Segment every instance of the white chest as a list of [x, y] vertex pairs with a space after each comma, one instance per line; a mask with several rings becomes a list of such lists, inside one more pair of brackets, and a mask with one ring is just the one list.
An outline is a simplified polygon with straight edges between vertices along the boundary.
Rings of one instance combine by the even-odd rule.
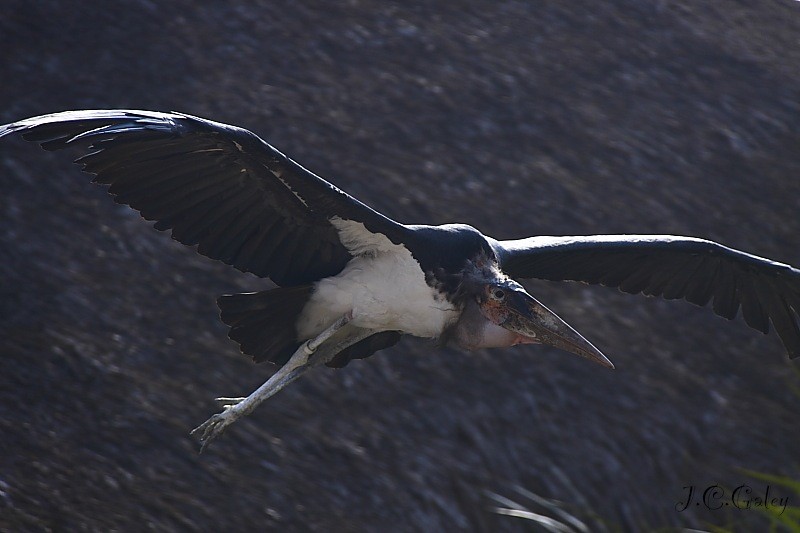
[[404, 247], [396, 246], [376, 254], [360, 256], [353, 259], [339, 275], [318, 281], [314, 292], [299, 318], [298, 329], [301, 338], [311, 338], [348, 311], [353, 311], [353, 324], [365, 328], [385, 331], [394, 330], [420, 337], [437, 337], [449, 325], [458, 318], [459, 312], [450, 302], [441, 297], [425, 282], [424, 275], [418, 263]]

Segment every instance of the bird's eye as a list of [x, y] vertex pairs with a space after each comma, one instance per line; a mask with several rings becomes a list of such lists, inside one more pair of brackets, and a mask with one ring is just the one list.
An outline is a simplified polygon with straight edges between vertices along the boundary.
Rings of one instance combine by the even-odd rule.
[[505, 292], [503, 290], [499, 289], [494, 289], [493, 294], [494, 298], [498, 300], [502, 300], [505, 296]]

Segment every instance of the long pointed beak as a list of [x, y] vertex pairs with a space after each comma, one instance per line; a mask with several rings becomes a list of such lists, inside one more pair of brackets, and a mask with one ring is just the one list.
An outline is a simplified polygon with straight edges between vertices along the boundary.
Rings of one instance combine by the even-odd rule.
[[529, 338], [538, 343], [552, 346], [588, 359], [609, 368], [614, 368], [613, 363], [598, 349], [553, 312], [527, 293], [520, 291], [514, 291], [509, 294], [505, 304], [509, 310], [508, 317], [499, 326]]

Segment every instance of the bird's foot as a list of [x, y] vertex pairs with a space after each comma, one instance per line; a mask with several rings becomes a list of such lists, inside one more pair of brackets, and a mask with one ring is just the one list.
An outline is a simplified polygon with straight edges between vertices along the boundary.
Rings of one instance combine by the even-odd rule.
[[258, 404], [280, 391], [284, 387], [299, 377], [311, 367], [308, 363], [309, 354], [300, 347], [290, 361], [280, 369], [266, 382], [248, 397], [222, 397], [215, 399], [223, 408], [222, 412], [214, 415], [191, 432], [192, 435], [198, 436], [201, 443], [200, 454], [206, 449], [210, 442], [223, 433], [226, 428], [237, 420], [253, 411]]
[[272, 396], [313, 367], [324, 362], [326, 356], [334, 355], [346, 347], [371, 334], [370, 330], [355, 329], [356, 334], [334, 343], [332, 353], [325, 349], [318, 351], [318, 349], [352, 320], [352, 313], [347, 313], [316, 337], [305, 342], [298, 348], [286, 364], [279, 369], [272, 377], [248, 397], [220, 397], [215, 400], [224, 408], [223, 412], [214, 415], [201, 425], [194, 429], [190, 434], [198, 436], [201, 443], [201, 453], [206, 449], [210, 442], [223, 433], [226, 428], [237, 420], [253, 411], [257, 405]]
[[199, 437], [201, 445], [200, 453], [202, 453], [213, 440], [224, 432], [227, 427], [241, 417], [248, 413], [237, 408], [244, 398], [218, 398], [217, 401], [224, 400], [230, 401], [230, 403], [224, 404], [224, 410], [220, 413], [214, 414], [206, 421], [195, 429], [191, 431], [191, 435], [195, 435]]

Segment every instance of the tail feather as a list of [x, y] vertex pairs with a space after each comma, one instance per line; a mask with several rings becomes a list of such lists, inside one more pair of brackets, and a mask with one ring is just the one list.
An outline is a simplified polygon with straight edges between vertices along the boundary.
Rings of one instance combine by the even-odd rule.
[[280, 365], [285, 364], [301, 343], [298, 337], [296, 324], [298, 317], [311, 295], [312, 285], [284, 287], [259, 292], [225, 295], [221, 296], [217, 302], [220, 309], [222, 321], [230, 327], [228, 336], [239, 344], [242, 352], [251, 356], [256, 363], [267, 361]]

